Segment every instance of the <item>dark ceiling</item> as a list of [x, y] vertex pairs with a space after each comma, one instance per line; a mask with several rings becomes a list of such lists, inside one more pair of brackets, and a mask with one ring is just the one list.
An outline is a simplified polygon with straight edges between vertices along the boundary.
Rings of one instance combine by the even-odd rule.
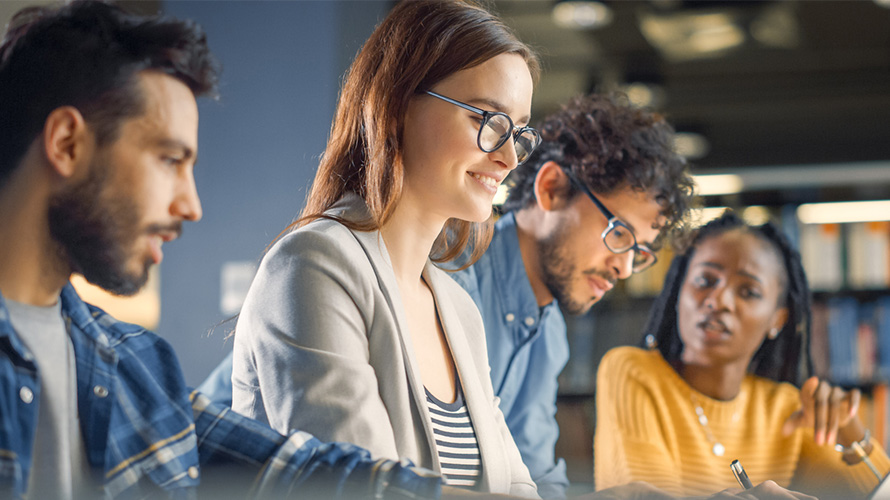
[[[823, 1], [620, 1], [604, 2], [614, 13], [612, 23], [596, 30], [574, 31], [558, 27], [551, 18], [552, 1], [497, 1], [492, 6], [524, 40], [536, 46], [542, 53], [546, 71], [536, 93], [534, 115], [541, 117], [573, 94], [638, 82], [657, 85], [663, 92], [663, 103], [656, 105], [679, 130], [701, 133], [710, 144], [709, 154], [693, 161], [696, 174], [724, 168], [805, 164], [886, 161], [890, 171], [890, 10], [871, 0]], [[692, 15], [731, 18], [744, 39], [739, 45], [712, 56], [682, 60], [659, 49], [643, 35], [643, 20], [674, 20]]]

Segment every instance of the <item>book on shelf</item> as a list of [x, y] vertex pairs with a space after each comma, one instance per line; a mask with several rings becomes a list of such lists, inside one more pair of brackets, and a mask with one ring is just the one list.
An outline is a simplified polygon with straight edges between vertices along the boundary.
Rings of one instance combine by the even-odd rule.
[[804, 268], [812, 290], [840, 290], [844, 284], [843, 259], [843, 243], [840, 224], [802, 224], [800, 228], [800, 251]]
[[848, 287], [855, 289], [864, 289], [885, 288], [890, 286], [890, 221], [874, 221], [868, 222], [852, 223], [848, 225], [846, 238], [847, 250], [847, 267]]

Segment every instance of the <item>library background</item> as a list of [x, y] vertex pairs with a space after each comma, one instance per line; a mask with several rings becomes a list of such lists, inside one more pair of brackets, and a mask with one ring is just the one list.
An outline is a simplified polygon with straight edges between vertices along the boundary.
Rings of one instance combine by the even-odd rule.
[[[633, 102], [661, 111], [677, 130], [677, 149], [688, 157], [704, 207], [695, 215], [702, 223], [730, 207], [753, 221], [777, 220], [801, 252], [814, 295], [813, 357], [818, 374], [846, 387], [859, 387], [866, 396], [860, 416], [887, 448], [890, 438], [887, 419], [890, 372], [890, 115], [890, 1], [817, 2], [769, 1], [753, 2], [654, 0], [634, 2], [495, 2], [495, 8], [524, 40], [540, 48], [544, 63], [543, 79], [535, 90], [533, 116], [541, 117], [578, 92], [624, 90]], [[665, 249], [655, 268], [622, 283], [582, 317], [567, 317], [572, 358], [561, 376], [557, 415], [561, 433], [556, 455], [566, 458], [572, 482], [591, 484], [595, 376], [600, 357], [613, 346], [639, 344], [651, 302], [660, 290], [672, 255]]]
[[[576, 94], [621, 89], [636, 103], [662, 112], [678, 131], [676, 146], [689, 160], [705, 208], [696, 215], [702, 222], [730, 206], [752, 220], [776, 219], [800, 249], [815, 296], [813, 353], [818, 374], [844, 386], [861, 388], [868, 397], [861, 414], [866, 424], [889, 449], [888, 390], [890, 375], [890, 0], [821, 1], [767, 0], [644, 0], [632, 1], [480, 0], [502, 16], [522, 39], [539, 49], [545, 70], [534, 94], [533, 116], [540, 119]], [[224, 341], [225, 320], [237, 312], [262, 250], [297, 212], [305, 191], [293, 188], [310, 184], [328, 131], [341, 75], [366, 37], [393, 4], [392, 0], [339, 0], [335, 2], [204, 2], [142, 0], [121, 2], [146, 13], [161, 11], [201, 22], [225, 68], [221, 103], [201, 103], [201, 169], [196, 170], [206, 217], [166, 250], [165, 260], [142, 295], [124, 301], [80, 288], [84, 296], [118, 317], [157, 330], [179, 352], [188, 383], [197, 386], [232, 346]], [[595, 374], [600, 357], [613, 346], [639, 343], [649, 307], [661, 286], [671, 255], [663, 253], [657, 267], [620, 284], [585, 316], [567, 317], [572, 358], [561, 376], [558, 417], [561, 433], [556, 455], [566, 458], [572, 482], [591, 485]], [[0, 1], [3, 24], [17, 9], [49, 0]]]

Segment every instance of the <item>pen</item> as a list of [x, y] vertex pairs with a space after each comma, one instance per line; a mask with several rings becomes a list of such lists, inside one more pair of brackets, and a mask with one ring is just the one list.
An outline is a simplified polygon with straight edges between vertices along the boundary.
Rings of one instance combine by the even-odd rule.
[[751, 489], [753, 486], [744, 469], [738, 460], [734, 460], [730, 467], [734, 475], [741, 486], [745, 489]]

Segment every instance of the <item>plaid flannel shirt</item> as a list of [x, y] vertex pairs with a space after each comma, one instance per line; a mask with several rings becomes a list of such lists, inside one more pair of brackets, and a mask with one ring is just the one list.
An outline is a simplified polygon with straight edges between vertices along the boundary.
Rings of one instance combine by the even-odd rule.
[[[285, 437], [266, 426], [210, 402], [205, 396], [186, 388], [176, 356], [167, 342], [141, 327], [116, 320], [99, 309], [83, 302], [69, 283], [61, 292], [62, 312], [74, 349], [76, 362], [78, 411], [88, 460], [100, 489], [95, 495], [107, 498], [141, 498], [160, 494], [172, 498], [196, 498], [199, 492], [218, 498], [249, 496], [331, 498], [439, 498], [442, 478], [429, 471], [412, 467], [407, 461], [372, 460], [367, 451], [346, 443], [324, 443], [298, 430]], [[0, 294], [0, 498], [24, 498], [29, 481], [40, 390], [39, 376], [33, 357], [11, 325], [4, 299]]]

